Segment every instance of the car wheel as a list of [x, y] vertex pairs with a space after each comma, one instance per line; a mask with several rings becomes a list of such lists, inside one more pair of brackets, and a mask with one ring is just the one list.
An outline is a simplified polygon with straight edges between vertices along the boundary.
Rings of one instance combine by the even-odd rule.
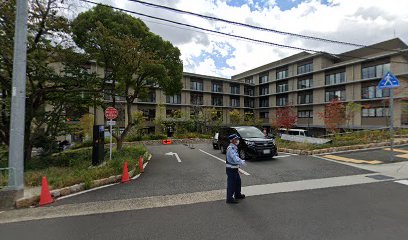
[[221, 144], [219, 148], [220, 148], [221, 153], [224, 154], [226, 153], [225, 147]]
[[239, 157], [244, 160], [246, 160], [247, 156], [245, 151], [242, 149], [239, 151]]

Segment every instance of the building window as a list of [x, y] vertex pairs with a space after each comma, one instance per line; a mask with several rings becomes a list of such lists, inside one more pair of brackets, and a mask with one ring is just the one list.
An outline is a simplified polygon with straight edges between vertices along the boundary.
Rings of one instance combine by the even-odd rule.
[[240, 106], [240, 102], [239, 98], [235, 98], [231, 97], [230, 101], [231, 99], [231, 107], [239, 107]]
[[261, 119], [269, 119], [269, 112], [260, 112], [260, 116], [259, 114], [260, 118]]
[[265, 95], [269, 94], [269, 86], [262, 86], [264, 87], [260, 87], [260, 95], [263, 96], [261, 95]]
[[389, 117], [390, 115], [389, 109], [387, 108], [380, 107], [378, 108], [366, 108], [362, 109], [362, 117]]
[[298, 104], [308, 104], [313, 103], [313, 92], [305, 92], [303, 93], [299, 93], [298, 96]]
[[297, 72], [298, 76], [300, 74], [308, 73], [313, 71], [313, 63], [306, 63], [304, 64], [298, 65], [297, 70]]
[[219, 93], [223, 92], [223, 87], [222, 83], [212, 83], [212, 92], [219, 92]]
[[141, 98], [140, 101], [141, 102], [149, 102], [153, 103], [156, 102], [156, 94], [155, 90], [153, 90], [149, 91], [149, 92], [145, 98]]
[[311, 79], [300, 79], [302, 80], [298, 80], [298, 89], [304, 89], [311, 88], [313, 85], [313, 80]]
[[215, 106], [223, 106], [223, 96], [212, 96], [212, 105]]
[[191, 81], [191, 90], [202, 91], [203, 91], [203, 82], [199, 81]]
[[196, 105], [203, 105], [203, 94], [197, 93], [191, 93], [190, 98], [190, 100], [191, 104]]
[[244, 86], [244, 95], [250, 96], [254, 96], [254, 87], [252, 87]]
[[245, 83], [250, 84], [255, 84], [254, 81], [253, 77], [249, 77], [245, 79]]
[[277, 84], [276, 87], [276, 92], [279, 93], [285, 92], [289, 91], [288, 87], [288, 83], [286, 80], [285, 82]]
[[259, 107], [269, 107], [269, 98], [267, 97], [263, 97], [265, 98], [260, 98], [259, 105]]
[[326, 90], [325, 95], [325, 101], [328, 102], [332, 100], [337, 98], [340, 101], [345, 101], [345, 89], [337, 89], [333, 90]]
[[298, 113], [298, 118], [313, 118], [313, 111], [311, 110], [299, 110]]
[[245, 98], [244, 101], [244, 107], [253, 108], [254, 108], [254, 100], [250, 98]]
[[173, 104], [181, 104], [181, 95], [175, 95], [171, 96], [166, 96], [166, 103]]
[[364, 67], [362, 69], [362, 79], [375, 78], [382, 78], [389, 70], [390, 72], [390, 63], [384, 63], [386, 64], [382, 64]]
[[231, 89], [231, 94], [240, 94], [240, 86], [238, 85], [232, 84], [230, 85]]
[[263, 74], [265, 75], [261, 75], [259, 78], [259, 84], [261, 84], [269, 82], [269, 78], [268, 74]]
[[153, 121], [155, 119], [155, 115], [156, 111], [155, 109], [144, 109], [142, 111], [143, 113], [143, 117], [148, 121]]
[[276, 78], [277, 80], [287, 78], [288, 76], [288, 69], [284, 69], [282, 70], [278, 70], [276, 74]]
[[276, 105], [279, 106], [283, 106], [287, 105], [288, 101], [288, 96], [278, 96], [276, 99]]
[[362, 88], [362, 99], [371, 99], [378, 98], [389, 97], [390, 95], [390, 89], [380, 89], [376, 87], [378, 86], [368, 86]]
[[331, 85], [343, 83], [346, 81], [345, 74], [345, 72], [337, 72], [339, 73], [330, 74], [326, 75], [325, 78], [325, 84], [327, 85]]

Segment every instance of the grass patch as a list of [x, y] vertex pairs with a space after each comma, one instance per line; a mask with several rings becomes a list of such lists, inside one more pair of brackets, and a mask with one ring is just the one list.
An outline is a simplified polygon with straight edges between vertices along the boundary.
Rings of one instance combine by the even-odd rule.
[[136, 168], [138, 172], [138, 158], [146, 152], [146, 149], [141, 146], [136, 147], [125, 147], [120, 151], [113, 150], [112, 159], [113, 160], [109, 161], [109, 154], [105, 154], [106, 165], [98, 167], [91, 167], [92, 151], [91, 149], [79, 149], [66, 151], [46, 157], [38, 157], [34, 158], [27, 164], [25, 174], [25, 182], [26, 186], [40, 186], [42, 176], [47, 176], [48, 183], [54, 188], [60, 188], [80, 183], [85, 183], [85, 186], [89, 188], [93, 180], [109, 177], [113, 175], [118, 175], [123, 173], [123, 165], [126, 160], [128, 163], [129, 171]]
[[[337, 134], [329, 137], [328, 138], [332, 140], [331, 143], [323, 144], [317, 145], [319, 144], [302, 143], [287, 141], [277, 138], [276, 141], [279, 148], [284, 148], [302, 150], [313, 150], [329, 148], [334, 147], [349, 146], [362, 144], [375, 143], [389, 141], [390, 135], [388, 128], [383, 130], [361, 131], [350, 132], [352, 133]], [[408, 129], [398, 129], [395, 133], [395, 135], [401, 135], [403, 136], [408, 134]]]

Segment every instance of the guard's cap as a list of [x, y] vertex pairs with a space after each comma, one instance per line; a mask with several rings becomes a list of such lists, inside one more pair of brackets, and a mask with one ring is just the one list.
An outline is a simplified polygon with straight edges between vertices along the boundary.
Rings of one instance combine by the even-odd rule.
[[233, 134], [228, 137], [230, 141], [236, 139], [240, 138], [239, 137], [237, 134]]

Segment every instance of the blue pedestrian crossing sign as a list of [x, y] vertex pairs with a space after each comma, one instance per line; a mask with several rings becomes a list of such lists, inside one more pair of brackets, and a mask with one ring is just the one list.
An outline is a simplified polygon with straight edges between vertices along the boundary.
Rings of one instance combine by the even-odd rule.
[[380, 82], [378, 86], [379, 89], [392, 88], [399, 87], [399, 81], [394, 75], [389, 72], [387, 72], [384, 77]]

